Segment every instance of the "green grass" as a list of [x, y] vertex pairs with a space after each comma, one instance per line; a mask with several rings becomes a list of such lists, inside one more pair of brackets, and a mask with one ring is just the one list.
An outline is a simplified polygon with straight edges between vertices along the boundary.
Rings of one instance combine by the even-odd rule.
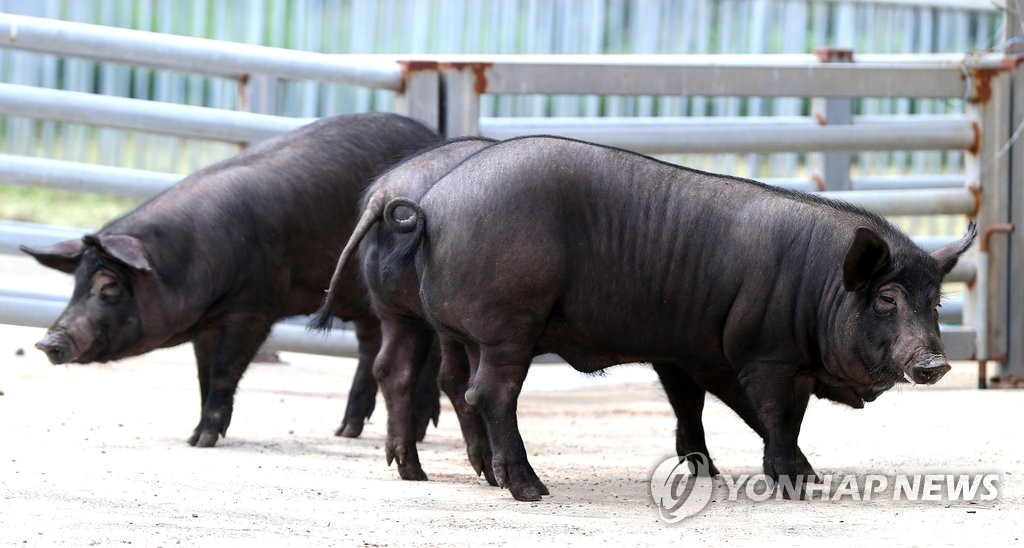
[[64, 191], [40, 188], [8, 186], [0, 184], [0, 219], [91, 229], [99, 228], [108, 221], [133, 208], [140, 202], [136, 199], [113, 197], [99, 194]]

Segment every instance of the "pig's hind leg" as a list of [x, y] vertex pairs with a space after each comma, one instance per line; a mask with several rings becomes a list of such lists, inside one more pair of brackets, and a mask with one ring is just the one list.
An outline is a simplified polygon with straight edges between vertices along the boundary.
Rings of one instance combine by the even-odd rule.
[[481, 346], [479, 366], [466, 393], [466, 401], [476, 407], [485, 419], [493, 455], [492, 464], [494, 475], [499, 486], [508, 488], [515, 499], [522, 501], [538, 501], [548, 491], [528, 462], [526, 450], [517, 424], [517, 400], [531, 362], [533, 344], [507, 344], [500, 346]]
[[[675, 362], [653, 362], [652, 366], [658, 375], [677, 419], [676, 448], [677, 455], [682, 458], [694, 453], [703, 454], [707, 459], [708, 468], [707, 473], [712, 477], [720, 474], [711, 458], [707, 446], [702, 420], [706, 391], [696, 382]], [[699, 464], [696, 457], [687, 458], [695, 467]], [[699, 472], [701, 468], [694, 468]]]
[[425, 437], [427, 428], [431, 422], [437, 427], [440, 413], [440, 402], [439, 371], [442, 359], [440, 349], [436, 340], [424, 361], [417, 383], [415, 394], [414, 423], [416, 430], [416, 441], [422, 441]]
[[217, 325], [201, 331], [193, 340], [194, 352], [196, 357], [201, 395], [202, 412], [200, 420], [188, 441], [190, 445], [198, 447], [213, 447], [221, 436], [225, 435], [232, 418], [234, 397], [239, 381], [258, 350], [269, 334], [272, 323], [261, 315], [236, 313], [226, 315]]
[[383, 394], [388, 413], [387, 422], [387, 437], [385, 443], [385, 454], [389, 466], [396, 461], [400, 477], [406, 480], [428, 480], [421, 466], [416, 446], [414, 418], [415, 400], [415, 391], [424, 361], [433, 341], [433, 333], [429, 328], [412, 325], [412, 321], [381, 319], [382, 344], [373, 366], [373, 373]]
[[492, 466], [492, 453], [485, 423], [477, 410], [466, 401], [465, 394], [479, 358], [478, 352], [473, 352], [473, 358], [469, 356], [470, 349], [447, 337], [440, 336], [442, 355], [440, 378], [441, 388], [449, 398], [458, 418], [467, 450], [467, 455], [471, 465], [478, 476], [483, 474], [489, 485], [498, 486]]

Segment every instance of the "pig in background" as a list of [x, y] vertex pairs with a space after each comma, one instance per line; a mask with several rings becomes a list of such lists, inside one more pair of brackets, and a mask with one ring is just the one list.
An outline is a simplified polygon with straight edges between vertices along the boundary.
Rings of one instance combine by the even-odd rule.
[[[211, 447], [225, 434], [232, 417], [234, 395], [243, 373], [278, 319], [313, 312], [321, 302], [339, 253], [355, 224], [360, 194], [377, 175], [407, 155], [441, 141], [436, 133], [412, 119], [392, 114], [370, 113], [325, 118], [253, 146], [237, 155], [198, 171], [94, 233], [42, 249], [21, 248], [42, 264], [75, 275], [75, 287], [68, 306], [37, 345], [54, 364], [106, 362], [192, 341], [197, 363], [202, 407], [201, 418], [188, 442], [194, 446]], [[332, 309], [333, 315], [353, 322], [359, 343], [359, 361], [339, 435], [356, 437], [373, 410], [377, 388], [371, 373], [371, 363], [380, 346], [381, 334], [355, 266], [341, 273], [339, 297]], [[439, 412], [437, 381], [432, 378], [420, 386], [422, 427]]]

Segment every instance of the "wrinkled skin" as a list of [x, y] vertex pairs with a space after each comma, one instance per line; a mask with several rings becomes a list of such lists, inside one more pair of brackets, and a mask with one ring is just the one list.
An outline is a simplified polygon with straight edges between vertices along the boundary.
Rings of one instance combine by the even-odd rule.
[[[411, 119], [389, 114], [362, 114], [327, 118], [263, 142], [238, 155], [197, 172], [91, 235], [42, 249], [22, 248], [44, 265], [75, 275], [75, 288], [68, 306], [37, 346], [55, 363], [86, 363], [116, 360], [189, 341], [193, 343], [198, 368], [202, 413], [189, 443], [201, 447], [212, 447], [229, 427], [237, 384], [275, 322], [289, 316], [312, 313], [320, 302], [337, 253], [355, 224], [359, 195], [372, 179], [405, 156], [440, 141], [435, 133]], [[382, 336], [355, 267], [341, 273], [339, 296], [329, 314], [353, 322], [359, 342], [359, 362], [339, 435], [357, 437], [373, 409], [377, 389], [370, 369]], [[439, 413], [437, 381], [426, 380], [418, 390], [419, 432]], [[436, 355], [425, 367], [436, 371], [440, 358]]]
[[905, 378], [921, 384], [933, 384], [949, 369], [939, 337], [936, 311], [941, 281], [976, 237], [973, 224], [965, 237], [929, 255], [882, 218], [852, 206], [739, 179], [684, 169], [625, 151], [550, 136], [505, 140], [474, 155], [437, 182], [412, 210], [421, 217], [417, 261], [423, 310], [440, 333], [462, 344], [469, 355], [480, 357], [465, 399], [483, 414], [491, 443], [494, 477], [519, 500], [539, 500], [542, 483], [530, 467], [516, 420], [516, 402], [532, 357], [539, 352], [555, 352], [578, 370], [592, 372], [617, 363], [651, 362], [663, 372], [674, 371], [721, 398], [765, 439], [764, 472], [773, 478], [814, 473], [796, 444], [810, 394], [858, 406]]

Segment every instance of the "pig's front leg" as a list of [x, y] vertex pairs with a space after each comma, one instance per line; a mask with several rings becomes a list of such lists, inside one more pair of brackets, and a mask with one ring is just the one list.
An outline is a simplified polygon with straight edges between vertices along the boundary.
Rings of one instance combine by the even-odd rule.
[[225, 436], [232, 417], [234, 397], [238, 383], [252, 359], [269, 334], [272, 323], [260, 314], [227, 314], [215, 325], [201, 331], [193, 341], [199, 376], [202, 410], [200, 421], [188, 441], [190, 445], [201, 447], [213, 447], [221, 436]]
[[[757, 362], [746, 365], [740, 369], [740, 382], [747, 394], [764, 429], [764, 453], [763, 468], [765, 475], [775, 480], [788, 479], [791, 485], [801, 485], [809, 465], [798, 446], [799, 431], [809, 394], [806, 390], [814, 385], [798, 381], [796, 368], [786, 364]], [[789, 498], [789, 491], [783, 491], [784, 497]], [[798, 499], [802, 494], [802, 489], [797, 489]]]

